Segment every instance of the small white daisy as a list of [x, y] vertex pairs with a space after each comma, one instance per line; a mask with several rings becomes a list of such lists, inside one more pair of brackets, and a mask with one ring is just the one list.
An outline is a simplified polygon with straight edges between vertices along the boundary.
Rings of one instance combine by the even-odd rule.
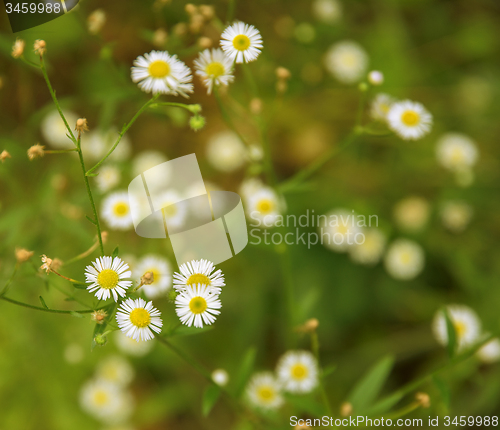
[[281, 214], [280, 201], [278, 194], [271, 188], [266, 186], [262, 186], [246, 196], [245, 202], [245, 208], [247, 215], [250, 219], [252, 225], [264, 228], [275, 226]]
[[119, 327], [125, 335], [137, 341], [147, 341], [154, 338], [154, 333], [161, 333], [162, 321], [160, 317], [161, 313], [153, 306], [152, 302], [147, 302], [140, 298], [135, 300], [130, 298], [121, 304], [116, 314], [116, 319]]
[[221, 36], [221, 46], [226, 55], [233, 61], [237, 63], [250, 62], [256, 60], [260, 53], [263, 47], [261, 34], [253, 25], [249, 25], [242, 22], [236, 22], [225, 29]]
[[[41, 131], [45, 141], [49, 143], [53, 147], [59, 149], [71, 149], [75, 147], [72, 141], [67, 136], [69, 133], [60, 115], [57, 110], [55, 110], [46, 115], [41, 124]], [[74, 128], [76, 122], [80, 116], [70, 111], [62, 111], [67, 121], [69, 126]]]
[[315, 0], [312, 5], [312, 11], [315, 18], [319, 21], [324, 22], [329, 24], [333, 24], [337, 22], [341, 19], [342, 15], [342, 5], [339, 0]]
[[194, 60], [194, 64], [196, 71], [195, 73], [200, 76], [207, 90], [207, 94], [211, 94], [213, 86], [226, 86], [235, 79], [232, 72], [233, 70], [233, 61], [219, 49], [207, 49], [199, 54], [198, 58]]
[[104, 166], [98, 170], [98, 174], [95, 178], [96, 183], [99, 190], [104, 193], [112, 189], [118, 185], [121, 179], [121, 175], [120, 171], [117, 167], [113, 166]]
[[349, 248], [355, 245], [356, 241], [360, 242], [362, 238], [360, 236], [362, 232], [356, 221], [356, 214], [347, 210], [348, 209], [336, 209], [326, 214], [326, 220], [323, 221], [323, 224], [319, 226], [319, 232], [321, 239], [323, 245], [329, 249], [336, 252], [347, 252]]
[[211, 289], [208, 285], [197, 284], [199, 285], [188, 286], [180, 292], [175, 301], [176, 307], [176, 312], [182, 323], [190, 327], [193, 325], [198, 328], [203, 328], [203, 324], [210, 325], [216, 320], [216, 316], [220, 314], [219, 310], [222, 306], [218, 294], [211, 294]]
[[[480, 360], [485, 363], [492, 363], [496, 362], [500, 360], [500, 338], [494, 338], [481, 347], [477, 352], [477, 355]], [[484, 337], [489, 336], [487, 332]]]
[[194, 287], [199, 284], [208, 286], [210, 291], [215, 294], [220, 294], [221, 290], [221, 287], [225, 286], [224, 275], [220, 269], [215, 271], [215, 267], [213, 263], [207, 260], [200, 259], [202, 260], [193, 260], [181, 265], [179, 268], [180, 273], [174, 272], [173, 279], [174, 288], [179, 292], [184, 290], [189, 286]]
[[449, 201], [442, 204], [440, 212], [441, 221], [444, 227], [453, 233], [461, 233], [467, 228], [473, 216], [473, 208], [465, 202], [461, 201]]
[[339, 81], [346, 84], [351, 84], [359, 81], [365, 76], [368, 64], [368, 56], [364, 49], [357, 42], [351, 41], [341, 41], [332, 46], [327, 52], [324, 60], [327, 70]]
[[384, 76], [382, 72], [375, 70], [369, 72], [368, 76], [368, 80], [371, 85], [376, 86], [382, 85], [384, 81]]
[[311, 352], [307, 351], [289, 351], [279, 360], [276, 371], [279, 380], [284, 390], [293, 393], [310, 393], [318, 384], [318, 375], [317, 360]]
[[361, 230], [364, 237], [364, 241], [358, 244], [356, 243], [351, 247], [349, 247], [349, 254], [352, 260], [356, 263], [370, 266], [378, 263], [381, 259], [384, 252], [387, 239], [385, 235], [377, 228], [369, 228]]
[[179, 194], [174, 191], [166, 191], [155, 197], [155, 201], [161, 209], [166, 223], [167, 229], [175, 229], [182, 226], [188, 214], [188, 209], [187, 205], [183, 203]]
[[155, 150], [147, 150], [138, 154], [132, 161], [132, 173], [133, 177], [139, 176], [146, 171], [158, 165], [168, 161], [168, 159], [165, 154], [159, 151]]
[[142, 357], [146, 355], [151, 351], [155, 344], [154, 342], [138, 341], [132, 338], [128, 337], [121, 331], [116, 331], [115, 338], [114, 338], [118, 349], [123, 353], [131, 356], [138, 357]]
[[421, 246], [413, 241], [405, 239], [396, 239], [390, 246], [384, 260], [386, 271], [394, 278], [400, 280], [409, 280], [413, 279], [420, 274], [424, 267], [425, 261], [425, 255]]
[[101, 215], [110, 228], [118, 230], [130, 230], [133, 226], [133, 220], [131, 214], [128, 191], [117, 191], [107, 196], [103, 201], [101, 205]]
[[476, 163], [478, 156], [477, 146], [472, 139], [465, 135], [460, 133], [447, 133], [438, 140], [436, 151], [437, 158], [440, 164], [447, 169], [455, 172], [472, 167]]
[[206, 149], [206, 156], [209, 163], [216, 169], [222, 172], [229, 173], [237, 170], [245, 164], [247, 160], [247, 155], [245, 146], [237, 134], [231, 131], [222, 131], [211, 136], [208, 141]]
[[154, 299], [158, 297], [165, 296], [172, 286], [172, 270], [169, 261], [159, 256], [153, 255], [147, 255], [139, 260], [134, 269], [134, 278], [140, 279], [146, 272], [153, 272], [153, 282], [148, 285], [143, 285], [141, 288], [148, 299]]
[[378, 93], [375, 97], [371, 103], [370, 114], [373, 119], [377, 121], [386, 122], [387, 120], [387, 115], [390, 110], [392, 105], [396, 101], [393, 97], [387, 94], [383, 93]]
[[124, 358], [118, 355], [112, 355], [105, 358], [100, 362], [98, 364], [96, 370], [96, 376], [100, 379], [108, 381], [122, 387], [124, 387], [131, 383], [134, 377], [134, 369], [130, 363]]
[[187, 98], [189, 93], [193, 93], [192, 77], [190, 69], [174, 55], [169, 55], [168, 51], [153, 51], [138, 57], [134, 61], [134, 67], [131, 68], [131, 73], [132, 81], [138, 84], [143, 91], [154, 94], [158, 93], [176, 95], [181, 95]]
[[388, 127], [403, 139], [406, 140], [418, 140], [430, 132], [432, 124], [432, 115], [426, 110], [422, 104], [408, 100], [393, 103], [387, 115]]
[[393, 215], [396, 222], [400, 228], [406, 231], [415, 232], [420, 231], [427, 225], [430, 215], [430, 206], [427, 200], [417, 196], [412, 196], [403, 199], [396, 203], [393, 210]]
[[220, 386], [226, 386], [229, 381], [229, 376], [226, 370], [222, 369], [217, 369], [212, 372], [212, 373], [211, 377], [214, 382], [215, 383]]
[[131, 277], [131, 272], [128, 265], [118, 257], [113, 258], [108, 255], [103, 257], [98, 257], [95, 262], [92, 262], [92, 266], [87, 266], [85, 272], [86, 282], [91, 284], [86, 288], [91, 292], [96, 291], [95, 296], [100, 300], [107, 300], [112, 294], [115, 301], [118, 301], [118, 297], [124, 297], [128, 288], [132, 285], [132, 281], [126, 279]]
[[[456, 336], [457, 350], [461, 351], [473, 345], [479, 340], [481, 333], [481, 323], [476, 313], [470, 308], [464, 305], [449, 305], [446, 308], [454, 327]], [[448, 344], [448, 334], [445, 315], [442, 310], [438, 310], [434, 318], [433, 325], [433, 331], [438, 342], [445, 346]]]
[[277, 409], [283, 405], [284, 401], [281, 391], [281, 386], [272, 372], [262, 372], [254, 375], [251, 379], [246, 390], [246, 395], [253, 406], [268, 410]]

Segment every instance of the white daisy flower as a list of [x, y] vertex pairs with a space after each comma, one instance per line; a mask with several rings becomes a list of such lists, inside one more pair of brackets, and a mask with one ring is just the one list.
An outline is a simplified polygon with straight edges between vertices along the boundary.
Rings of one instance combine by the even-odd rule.
[[199, 54], [198, 58], [194, 60], [194, 64], [196, 71], [195, 73], [200, 76], [207, 90], [207, 94], [211, 94], [213, 86], [226, 86], [235, 79], [232, 72], [233, 70], [233, 61], [219, 49], [207, 49]]
[[98, 364], [96, 370], [96, 375], [98, 379], [106, 380], [119, 386], [124, 387], [131, 383], [134, 377], [134, 370], [131, 364], [124, 358], [118, 355], [113, 355], [105, 358], [100, 362]]
[[203, 324], [210, 325], [216, 320], [216, 316], [220, 314], [219, 310], [222, 306], [218, 294], [213, 294], [210, 286], [199, 284], [198, 285], [188, 286], [180, 292], [175, 301], [176, 307], [176, 312], [182, 323], [190, 327], [193, 325], [198, 328], [203, 328]]
[[101, 205], [101, 215], [110, 228], [118, 230], [130, 230], [133, 226], [133, 220], [131, 214], [128, 191], [117, 191], [107, 196], [103, 201]]
[[413, 241], [405, 239], [396, 239], [390, 246], [385, 257], [385, 267], [388, 273], [394, 278], [400, 280], [411, 280], [420, 274], [424, 267], [425, 261], [425, 255], [421, 246]]
[[161, 313], [153, 306], [152, 302], [147, 302], [140, 298], [135, 300], [130, 298], [121, 304], [116, 313], [116, 319], [119, 327], [125, 335], [137, 341], [147, 341], [154, 338], [154, 333], [161, 333], [162, 321], [160, 317]]
[[222, 369], [217, 369], [212, 372], [212, 373], [211, 377], [215, 384], [216, 384], [220, 386], [226, 386], [229, 381], [229, 376], [226, 370]]
[[375, 70], [369, 72], [368, 76], [368, 80], [371, 85], [376, 86], [382, 85], [384, 81], [384, 76], [382, 72]]
[[209, 287], [209, 291], [215, 294], [220, 294], [221, 290], [221, 287], [225, 286], [225, 281], [224, 276], [221, 270], [214, 271], [215, 267], [213, 263], [207, 260], [200, 259], [202, 260], [193, 260], [181, 265], [179, 268], [180, 273], [174, 272], [173, 279], [174, 288], [179, 292], [185, 290], [187, 286], [194, 287], [199, 284], [205, 285]]
[[390, 110], [392, 105], [396, 100], [391, 96], [384, 93], [380, 93], [376, 95], [371, 104], [370, 115], [374, 120], [383, 122], [387, 122], [387, 115]]
[[[487, 363], [492, 363], [496, 362], [500, 360], [500, 338], [494, 338], [481, 347], [476, 353], [478, 357], [482, 362]], [[484, 337], [489, 336], [487, 332]]]
[[131, 272], [128, 265], [118, 257], [113, 258], [108, 255], [103, 257], [98, 257], [95, 262], [92, 262], [92, 266], [87, 266], [85, 272], [86, 282], [91, 284], [86, 288], [91, 292], [96, 291], [95, 296], [100, 300], [107, 300], [112, 294], [115, 301], [118, 301], [118, 297], [124, 297], [128, 288], [132, 285], [132, 281], [126, 279], [131, 277]]
[[337, 22], [341, 19], [342, 15], [342, 4], [337, 0], [315, 0], [312, 5], [312, 11], [315, 18], [319, 21], [324, 22], [329, 24], [333, 24]]
[[98, 174], [95, 178], [96, 183], [99, 190], [104, 193], [114, 188], [119, 184], [121, 179], [121, 175], [120, 171], [117, 167], [113, 166], [104, 166], [98, 170]]
[[265, 187], [263, 183], [260, 179], [255, 177], [251, 177], [243, 180], [240, 185], [239, 190], [238, 188], [238, 193], [243, 199], [247, 199], [262, 188]]
[[317, 360], [311, 352], [307, 351], [289, 351], [279, 360], [276, 372], [279, 380], [284, 390], [293, 393], [310, 393], [318, 384], [318, 373]]
[[108, 423], [112, 423], [124, 421], [128, 419], [133, 409], [133, 401], [129, 393], [117, 385], [108, 381], [100, 379], [88, 381], [82, 388], [80, 394], [80, 403], [83, 410], [87, 413], [95, 418]]
[[[59, 149], [71, 149], [76, 148], [74, 144], [67, 136], [69, 133], [64, 123], [57, 110], [55, 110], [46, 115], [41, 124], [41, 131], [45, 141], [49, 143], [53, 147]], [[70, 111], [64, 110], [63, 113], [67, 121], [69, 126], [73, 128], [80, 116]]]
[[320, 227], [319, 225], [319, 232], [322, 239], [322, 244], [329, 249], [336, 252], [347, 252], [349, 248], [355, 245], [356, 241], [361, 242], [361, 236], [362, 232], [356, 221], [356, 214], [347, 210], [348, 209], [336, 209], [326, 214], [326, 219]]
[[403, 139], [406, 140], [418, 140], [430, 132], [432, 124], [432, 115], [426, 110], [422, 104], [408, 100], [393, 103], [387, 115], [388, 127]]
[[262, 227], [264, 228], [271, 227], [276, 224], [281, 214], [279, 195], [271, 188], [266, 186], [263, 186], [254, 192], [248, 195], [245, 200], [245, 209], [248, 217], [252, 220], [251, 225]]
[[153, 282], [149, 285], [143, 285], [141, 288], [148, 299], [154, 299], [163, 296], [165, 296], [172, 286], [172, 270], [169, 261], [159, 256], [153, 255], [147, 255], [140, 259], [134, 269], [134, 278], [140, 279], [146, 272], [153, 272]]
[[441, 221], [445, 228], [454, 233], [461, 233], [467, 228], [473, 216], [473, 208], [465, 202], [461, 201], [447, 201], [442, 206], [440, 212]]
[[192, 77], [190, 69], [174, 55], [170, 55], [167, 51], [153, 51], [146, 55], [137, 57], [131, 70], [132, 81], [139, 84], [138, 85], [143, 91], [154, 94], [159, 93], [163, 94], [180, 95], [187, 98], [189, 93], [193, 93]]
[[[471, 346], [477, 342], [481, 335], [481, 323], [476, 313], [470, 308], [464, 305], [450, 305], [446, 308], [454, 327], [456, 336], [457, 350], [461, 351]], [[448, 344], [448, 334], [445, 315], [442, 310], [438, 310], [434, 318], [433, 325], [433, 330], [436, 338], [439, 343], [445, 346]]]
[[121, 331], [117, 331], [114, 338], [116, 342], [117, 348], [123, 353], [131, 356], [138, 357], [142, 357], [146, 355], [151, 351], [155, 344], [154, 342], [138, 341], [132, 338], [128, 337]]
[[237, 134], [231, 131], [222, 131], [211, 136], [208, 141], [206, 149], [206, 153], [207, 161], [216, 169], [222, 172], [229, 173], [237, 170], [245, 164], [247, 160], [247, 155], [245, 146]]
[[249, 25], [242, 22], [236, 22], [225, 29], [221, 36], [221, 46], [226, 55], [233, 61], [237, 63], [250, 62], [256, 60], [260, 53], [263, 47], [261, 34], [253, 25]]
[[165, 154], [159, 151], [155, 150], [147, 150], [142, 152], [135, 156], [132, 162], [132, 172], [133, 178], [140, 175], [151, 168], [152, 168], [169, 160], [165, 155]]
[[281, 391], [281, 386], [275, 377], [272, 372], [262, 372], [254, 375], [251, 379], [246, 390], [246, 394], [252, 405], [258, 408], [266, 409], [268, 410], [277, 409], [283, 405], [284, 401]]
[[358, 244], [356, 243], [351, 247], [349, 247], [349, 254], [353, 262], [369, 266], [377, 264], [381, 259], [384, 252], [387, 239], [385, 235], [377, 228], [362, 229], [362, 233], [364, 237], [364, 241]]
[[403, 199], [396, 203], [393, 210], [393, 215], [396, 222], [400, 228], [406, 231], [415, 232], [420, 231], [427, 225], [430, 215], [430, 206], [427, 200], [417, 196], [412, 196]]
[[158, 196], [156, 200], [161, 208], [167, 227], [167, 229], [171, 228], [175, 228], [179, 227], [183, 225], [185, 220], [188, 213], [188, 209], [187, 205], [182, 202], [179, 194], [174, 191], [166, 191]]
[[478, 158], [478, 152], [477, 147], [473, 140], [461, 133], [445, 133], [438, 141], [436, 149], [437, 158], [440, 164], [447, 169], [455, 172], [472, 167], [476, 162]]
[[339, 81], [346, 84], [351, 84], [359, 81], [365, 76], [368, 64], [368, 56], [365, 50], [356, 42], [347, 40], [339, 42], [332, 46], [327, 52], [324, 60], [327, 70]]

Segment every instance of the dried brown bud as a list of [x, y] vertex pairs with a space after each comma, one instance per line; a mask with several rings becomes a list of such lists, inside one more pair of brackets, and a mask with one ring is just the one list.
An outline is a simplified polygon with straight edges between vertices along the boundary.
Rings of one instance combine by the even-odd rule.
[[45, 54], [46, 50], [46, 42], [43, 40], [39, 40], [41, 39], [34, 41], [34, 52], [39, 55], [42, 56]]
[[209, 48], [213, 45], [213, 41], [208, 37], [203, 36], [198, 39], [198, 46], [199, 44], [200, 48], [205, 49]]
[[96, 9], [88, 16], [87, 21], [87, 27], [90, 33], [94, 35], [98, 34], [104, 25], [106, 21], [106, 13], [101, 9]]
[[168, 34], [166, 30], [162, 28], [159, 28], [154, 32], [152, 40], [153, 44], [159, 47], [163, 47], [167, 41], [168, 39]]
[[352, 404], [348, 402], [345, 402], [341, 404], [340, 410], [340, 414], [342, 417], [346, 417], [351, 415], [353, 410]]
[[25, 46], [25, 41], [21, 39], [16, 39], [16, 40], [13, 45], [12, 50], [12, 57], [17, 58], [21, 57], [23, 54]]
[[91, 315], [91, 319], [98, 324], [103, 324], [104, 321], [107, 316], [107, 313], [103, 310], [96, 310], [98, 311], [94, 311]]
[[141, 278], [141, 284], [144, 285], [151, 285], [154, 281], [154, 273], [151, 271], [147, 271]]
[[193, 15], [197, 13], [198, 12], [198, 8], [194, 5], [190, 3], [189, 3], [185, 5], [185, 10], [189, 15]]
[[52, 270], [52, 264], [53, 260], [45, 255], [42, 255], [41, 259], [43, 264], [42, 265], [40, 268], [41, 270], [45, 270], [47, 274]]
[[424, 408], [429, 408], [430, 406], [430, 397], [427, 393], [419, 392], [415, 394], [415, 397], [416, 401]]
[[200, 5], [199, 7], [199, 11], [207, 21], [212, 20], [215, 16], [215, 9], [213, 6], [209, 5]]
[[278, 67], [275, 71], [277, 78], [283, 80], [287, 80], [291, 78], [291, 72], [287, 69], [283, 67]]
[[2, 163], [8, 158], [12, 158], [10, 154], [10, 153], [5, 150], [3, 150], [0, 154], [0, 160]]
[[263, 105], [262, 103], [262, 100], [259, 98], [253, 98], [250, 103], [250, 111], [255, 115], [261, 114]]
[[101, 238], [104, 245], [107, 241], [109, 233], [106, 231], [102, 231], [101, 234]]
[[44, 150], [44, 146], [41, 145], [37, 143], [28, 149], [27, 154], [29, 159], [32, 160], [34, 159], [43, 157], [45, 153]]
[[81, 133], [89, 130], [88, 125], [86, 118], [79, 118], [76, 123], [76, 125], [75, 130]]
[[32, 257], [34, 253], [33, 251], [29, 251], [23, 248], [16, 248], [15, 252], [16, 258], [18, 263], [23, 263], [27, 261]]
[[178, 36], [183, 36], [187, 33], [188, 29], [187, 24], [183, 22], [176, 24], [173, 29], [173, 32]]
[[56, 258], [52, 260], [52, 262], [51, 269], [54, 271], [58, 271], [63, 265], [63, 261], [58, 258]]

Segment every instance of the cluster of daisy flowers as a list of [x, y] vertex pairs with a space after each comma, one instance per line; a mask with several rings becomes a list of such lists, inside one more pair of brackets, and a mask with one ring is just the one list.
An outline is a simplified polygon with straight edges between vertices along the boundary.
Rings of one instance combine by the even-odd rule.
[[317, 360], [311, 352], [303, 350], [289, 351], [282, 356], [279, 360], [275, 372], [266, 371], [257, 373], [252, 376], [246, 388], [246, 395], [248, 400], [253, 407], [263, 410], [270, 410], [277, 409], [284, 404], [283, 393], [302, 394], [306, 394], [311, 392], [318, 386], [319, 380], [319, 373]]
[[117, 355], [113, 355], [107, 357], [97, 365], [94, 376], [81, 387], [80, 394], [80, 406], [86, 413], [102, 423], [108, 425], [125, 425], [129, 419], [134, 410], [134, 401], [129, 386], [134, 377], [134, 370], [130, 363], [122, 357]]
[[[157, 298], [167, 295], [173, 284], [175, 300], [176, 312], [182, 324], [199, 328], [212, 324], [220, 313], [222, 305], [219, 297], [225, 282], [221, 270], [215, 270], [214, 264], [206, 260], [194, 260], [181, 265], [178, 272], [171, 275], [170, 263], [159, 256], [149, 255], [144, 257], [135, 264], [133, 273], [128, 265], [118, 257], [101, 256], [86, 268], [85, 274], [88, 285], [87, 290], [95, 295], [100, 300], [112, 299], [119, 304], [116, 314], [116, 320], [119, 328], [126, 336], [138, 342], [151, 340], [162, 331], [163, 324], [160, 311], [154, 307], [152, 301], [147, 301], [140, 297], [133, 297], [128, 293], [134, 293], [141, 288], [146, 298]], [[140, 283], [134, 290], [130, 291], [132, 273], [140, 279]], [[106, 315], [100, 311], [96, 311], [95, 321], [102, 322]]]
[[[195, 72], [201, 79], [209, 95], [214, 87], [227, 85], [234, 80], [233, 69], [233, 64], [253, 61], [257, 59], [263, 47], [262, 38], [259, 31], [253, 26], [242, 22], [235, 22], [223, 31], [220, 42], [220, 48], [206, 49], [200, 53], [194, 63]], [[186, 97], [194, 91], [192, 80], [192, 73], [189, 67], [176, 56], [166, 51], [158, 51], [154, 50], [136, 58], [131, 69], [131, 79], [145, 92], [156, 94], [180, 95]]]

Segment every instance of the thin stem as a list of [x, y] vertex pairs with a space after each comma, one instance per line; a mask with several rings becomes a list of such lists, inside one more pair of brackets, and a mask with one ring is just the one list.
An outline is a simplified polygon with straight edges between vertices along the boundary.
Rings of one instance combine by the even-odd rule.
[[[323, 381], [323, 378], [319, 378], [319, 383], [321, 395], [323, 402], [329, 416], [332, 416], [332, 409], [326, 391]], [[311, 346], [317, 362], [319, 367], [320, 364], [319, 347], [319, 338], [315, 329], [311, 334]]]
[[214, 95], [219, 109], [222, 117], [223, 119], [226, 123], [231, 129], [248, 148], [250, 146], [249, 145], [245, 138], [244, 138], [235, 126], [230, 116], [225, 108], [221, 98], [220, 95], [219, 91], [217, 87], [215, 87], [214, 90]]
[[258, 87], [254, 79], [252, 72], [248, 63], [243, 63], [242, 66], [243, 71], [248, 84], [252, 92], [254, 97], [259, 97], [259, 94]]
[[39, 69], [41, 68], [40, 65], [31, 61], [26, 59], [24, 56], [25, 55], [21, 55], [20, 59], [26, 64], [37, 69]]
[[194, 114], [194, 113], [198, 113], [201, 108], [200, 105], [196, 104], [187, 104], [172, 102], [161, 102], [159, 103], [155, 103], [150, 105], [151, 108], [155, 108], [159, 106], [165, 106], [178, 107], [183, 108]]
[[[32, 305], [15, 300], [4, 296], [0, 296], [0, 299], [16, 305], [28, 308], [42, 311], [52, 313], [65, 314], [80, 313], [82, 314], [95, 312], [94, 311], [94, 309], [84, 310], [63, 310], [51, 309]], [[105, 308], [103, 307], [95, 309], [95, 310], [99, 310]]]
[[112, 147], [108, 152], [96, 165], [86, 172], [86, 176], [88, 176], [103, 164], [106, 159], [111, 155], [116, 148], [120, 142], [123, 136], [133, 124], [136, 120], [148, 107], [150, 105], [156, 100], [157, 100], [160, 95], [159, 93], [152, 97], [149, 101], [145, 103], [135, 115], [129, 122], [129, 123], [124, 126], [117, 140]]
[[93, 245], [86, 251], [69, 260], [64, 263], [65, 266], [69, 265], [84, 258], [85, 258], [95, 251], [99, 246], [100, 244], [98, 238], [97, 238]]
[[83, 285], [85, 285], [85, 283], [81, 282], [65, 276], [52, 269], [49, 269], [51, 274], [52, 273], [53, 273], [62, 278], [69, 281], [69, 282], [78, 284]]
[[236, 5], [236, 0], [229, 0], [229, 2], [226, 20], [228, 24], [229, 23], [232, 22], [234, 17]]
[[17, 263], [15, 264], [13, 272], [10, 277], [7, 281], [5, 285], [0, 293], [0, 297], [7, 293], [8, 289], [16, 274], [19, 267], [19, 263]]
[[73, 148], [75, 149], [59, 150], [44, 150], [44, 153], [47, 154], [59, 154], [75, 152], [77, 151], [77, 148]]

